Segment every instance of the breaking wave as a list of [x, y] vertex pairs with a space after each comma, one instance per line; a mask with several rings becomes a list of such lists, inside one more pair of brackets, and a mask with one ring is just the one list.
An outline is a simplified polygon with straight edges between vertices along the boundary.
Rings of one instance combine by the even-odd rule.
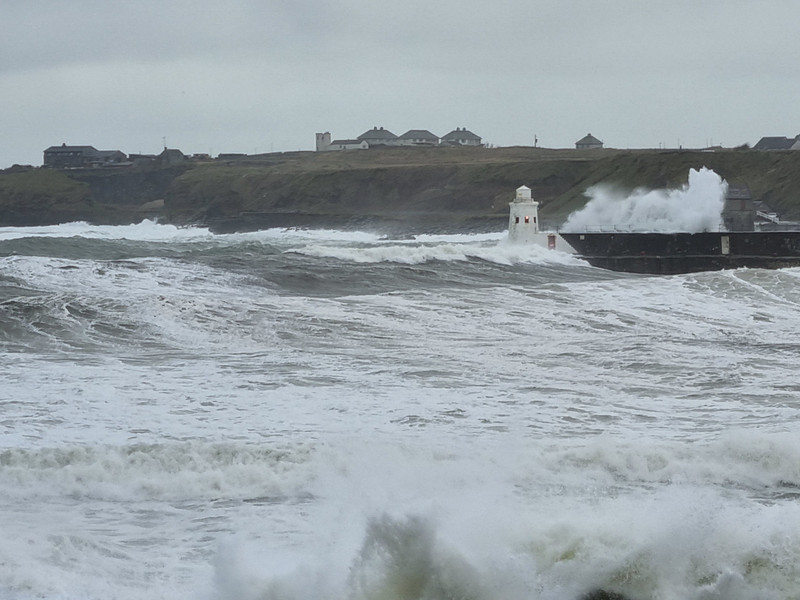
[[327, 258], [356, 263], [393, 263], [415, 265], [436, 261], [449, 262], [460, 262], [479, 260], [502, 265], [512, 265], [522, 263], [548, 263], [578, 265], [582, 264], [569, 253], [551, 250], [535, 244], [525, 245], [507, 243], [506, 232], [486, 236], [420, 236], [407, 242], [387, 241], [376, 244], [342, 244], [320, 243], [292, 248], [289, 252], [320, 258]]
[[627, 195], [620, 195], [609, 185], [596, 185], [586, 191], [589, 201], [583, 208], [571, 214], [562, 228], [564, 232], [587, 231], [601, 229], [617, 229], [625, 231], [662, 232], [687, 232], [692, 233], [719, 230], [722, 226], [722, 212], [728, 184], [715, 172], [704, 167], [699, 170], [690, 169], [687, 184], [676, 190], [655, 190], [637, 189]]
[[[241, 538], [229, 538], [221, 548], [215, 563], [215, 600], [234, 597], [244, 600], [301, 600], [320, 596], [337, 600], [450, 600], [553, 600], [591, 598], [684, 598], [692, 600], [774, 598], [795, 597], [800, 576], [800, 539], [789, 533], [800, 527], [800, 508], [794, 503], [753, 503], [733, 490], [704, 484], [702, 473], [690, 473], [714, 453], [722, 470], [715, 479], [737, 478], [747, 473], [760, 480], [759, 469], [773, 470], [772, 477], [796, 476], [797, 445], [790, 437], [760, 438], [761, 450], [751, 452], [752, 435], [744, 434], [704, 448], [654, 448], [639, 457], [642, 446], [601, 450], [603, 443], [577, 449], [569, 461], [561, 462], [563, 452], [545, 452], [518, 465], [497, 466], [500, 475], [532, 468], [527, 477], [538, 493], [510, 497], [483, 481], [463, 479], [474, 471], [465, 466], [466, 458], [421, 462], [415, 471], [402, 464], [396, 474], [371, 475], [389, 487], [386, 496], [404, 497], [415, 476], [442, 493], [447, 485], [453, 488], [449, 495], [435, 495], [430, 502], [410, 510], [386, 508], [369, 513], [355, 497], [350, 504], [338, 499], [339, 513], [328, 516], [326, 533], [295, 553], [279, 552]], [[451, 471], [439, 489], [428, 471], [438, 462]], [[608, 493], [629, 480], [651, 480], [654, 485]], [[605, 471], [605, 477], [584, 479], [590, 465]], [[784, 455], [773, 463], [766, 454], [779, 447]]]

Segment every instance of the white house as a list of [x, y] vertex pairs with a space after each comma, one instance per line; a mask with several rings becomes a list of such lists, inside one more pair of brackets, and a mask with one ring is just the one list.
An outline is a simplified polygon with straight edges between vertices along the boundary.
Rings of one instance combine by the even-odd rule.
[[369, 144], [365, 140], [351, 139], [331, 140], [331, 136], [330, 132], [326, 132], [322, 133], [316, 133], [316, 151], [332, 151], [358, 149], [369, 149]]
[[435, 147], [440, 146], [473, 146], [478, 147], [483, 145], [480, 137], [465, 128], [457, 128], [441, 138], [427, 130], [418, 129], [410, 130], [399, 137], [383, 127], [373, 127], [354, 139], [331, 140], [331, 132], [316, 133], [316, 151], [327, 151], [357, 149], [391, 146]]
[[439, 137], [427, 130], [417, 130], [410, 130], [400, 136], [397, 141], [398, 145], [409, 146], [437, 146], [439, 143]]
[[332, 141], [328, 150], [355, 150], [357, 149], [364, 150], [370, 147], [366, 141], [354, 139], [345, 139], [341, 140], [334, 140]]
[[369, 145], [369, 147], [380, 146], [391, 146], [398, 145], [398, 136], [387, 130], [382, 127], [374, 127], [374, 128], [363, 133], [357, 139], [360, 141], [366, 141]]
[[456, 146], [480, 146], [482, 145], [480, 137], [465, 128], [458, 128], [450, 132], [441, 138], [441, 145]]

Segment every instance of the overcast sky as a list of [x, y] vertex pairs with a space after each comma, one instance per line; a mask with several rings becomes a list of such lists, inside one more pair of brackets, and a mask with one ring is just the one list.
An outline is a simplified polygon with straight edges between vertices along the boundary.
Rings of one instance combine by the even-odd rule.
[[800, 62], [800, 0], [186, 0], [3, 0], [0, 11], [0, 169], [15, 163], [41, 165], [43, 149], [63, 142], [131, 153], [158, 153], [165, 143], [186, 153], [261, 152], [314, 149], [315, 132], [330, 131], [333, 138], [353, 138], [376, 125], [400, 135], [409, 129], [427, 129], [440, 136], [464, 126], [495, 146], [526, 145], [566, 148], [590, 131], [609, 147], [628, 148], [754, 144], [763, 135], [799, 134]]

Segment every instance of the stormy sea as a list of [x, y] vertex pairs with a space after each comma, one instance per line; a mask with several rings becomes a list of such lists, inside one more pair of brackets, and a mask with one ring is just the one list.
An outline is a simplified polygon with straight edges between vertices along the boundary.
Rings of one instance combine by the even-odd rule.
[[783, 599], [800, 597], [800, 383], [797, 376], [800, 323], [800, 269], [727, 271], [671, 276], [626, 275], [594, 269], [568, 252], [507, 244], [505, 233], [421, 235], [393, 238], [367, 232], [280, 229], [225, 235], [147, 222], [108, 228], [77, 223], [50, 227], [0, 228], [0, 597], [11, 600], [367, 600]]

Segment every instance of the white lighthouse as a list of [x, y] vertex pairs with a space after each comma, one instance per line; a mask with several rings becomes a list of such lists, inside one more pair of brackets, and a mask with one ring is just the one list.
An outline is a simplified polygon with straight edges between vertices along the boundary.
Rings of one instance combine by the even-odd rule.
[[539, 204], [532, 197], [531, 189], [524, 185], [517, 188], [515, 198], [510, 204], [509, 221], [507, 241], [514, 244], [528, 245], [532, 244], [567, 253], [574, 253], [574, 251], [556, 231], [540, 231], [538, 210]]
[[538, 209], [539, 203], [534, 200], [532, 196], [531, 189], [524, 185], [517, 188], [515, 198], [510, 204], [508, 235], [508, 241], [516, 243], [527, 243], [539, 241], [539, 226]]

